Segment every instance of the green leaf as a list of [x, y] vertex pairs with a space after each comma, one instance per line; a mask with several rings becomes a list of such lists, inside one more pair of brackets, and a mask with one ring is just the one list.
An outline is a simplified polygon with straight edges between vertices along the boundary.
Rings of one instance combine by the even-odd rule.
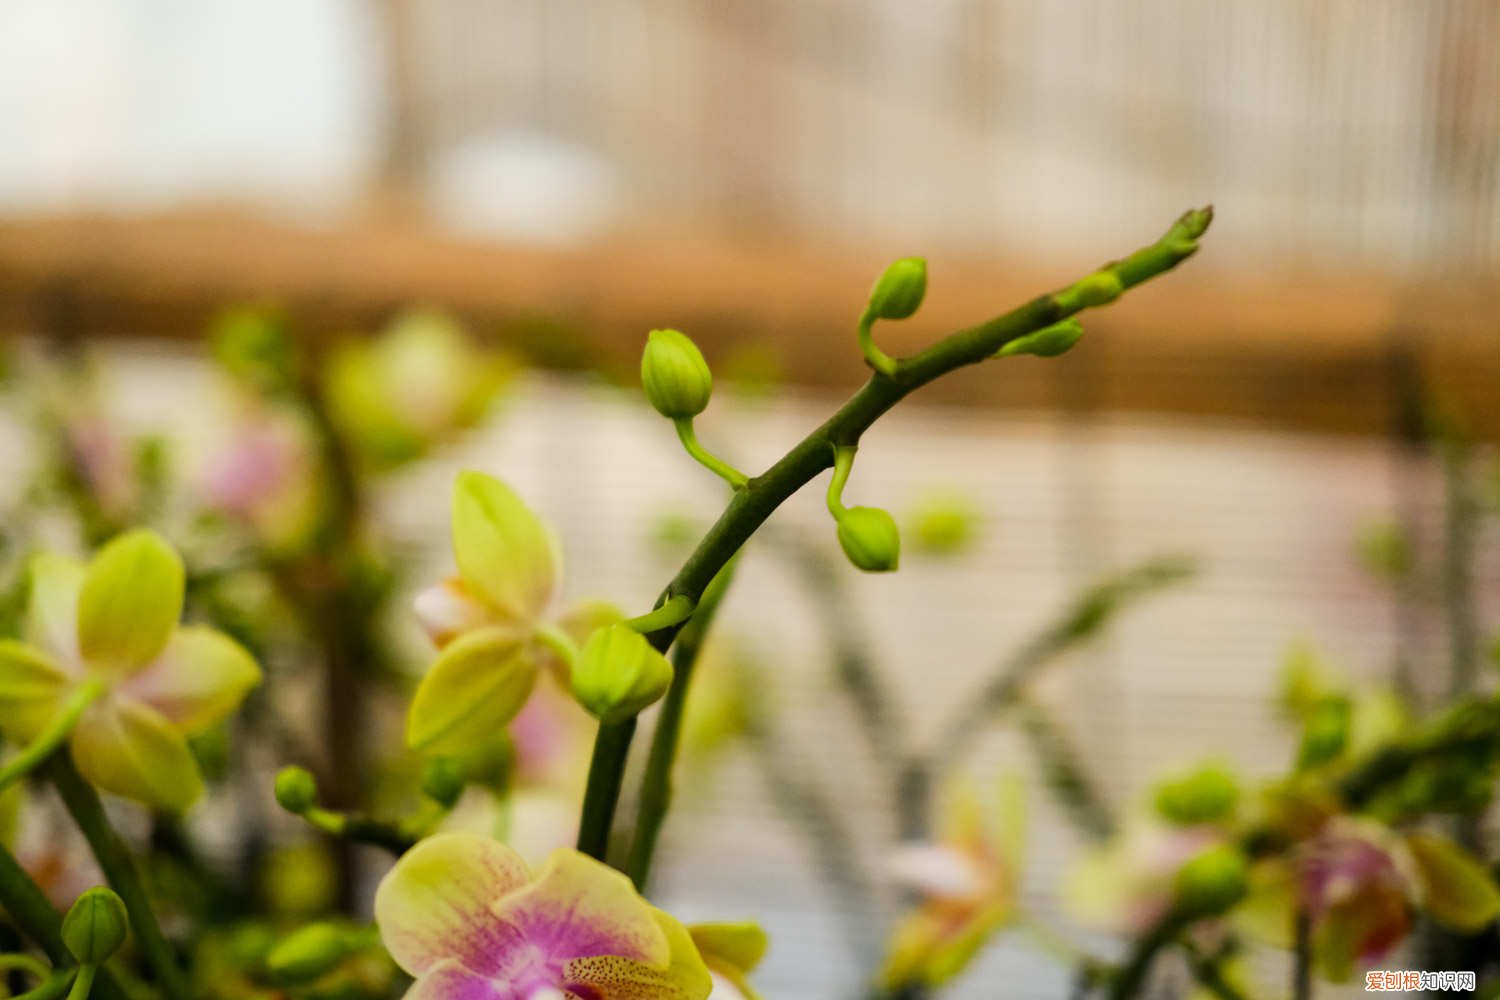
[[184, 596], [184, 566], [175, 551], [160, 536], [146, 530], [135, 530], [116, 537], [97, 554], [86, 570], [79, 597], [78, 632], [81, 655], [92, 666], [109, 672], [129, 674], [144, 666], [162, 651], [173, 633], [181, 613]]

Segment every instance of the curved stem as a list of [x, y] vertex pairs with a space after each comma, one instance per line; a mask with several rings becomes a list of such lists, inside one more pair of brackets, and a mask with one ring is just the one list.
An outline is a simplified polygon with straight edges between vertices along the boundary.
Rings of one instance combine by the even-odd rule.
[[0, 977], [16, 972], [24, 973], [38, 980], [45, 980], [50, 972], [49, 968], [39, 960], [28, 954], [20, 953], [0, 954]]
[[674, 425], [685, 449], [689, 455], [716, 475], [724, 479], [736, 490], [744, 489], [748, 482], [748, 477], [722, 460], [708, 452], [697, 440], [692, 418], [682, 418], [674, 421]]
[[0, 769], [0, 791], [37, 768], [67, 740], [84, 712], [106, 692], [106, 685], [102, 679], [90, 678], [77, 688], [35, 739]]
[[834, 470], [828, 488], [826, 499], [827, 508], [837, 521], [848, 509], [842, 501], [842, 494], [852, 470], [853, 461], [857, 452], [857, 445], [835, 446], [834, 453]]
[[66, 1000], [88, 1000], [99, 968], [96, 964], [86, 964], [79, 967], [68, 992]]
[[877, 318], [867, 309], [861, 316], [858, 325], [858, 338], [861, 350], [870, 366], [876, 371], [888, 377], [893, 375], [900, 363], [878, 347], [873, 340], [873, 326]]
[[129, 915], [137, 946], [151, 969], [166, 1000], [189, 1000], [190, 994], [171, 947], [160, 928], [134, 861], [124, 843], [109, 823], [97, 793], [78, 774], [66, 753], [57, 753], [49, 761], [46, 770], [70, 814], [87, 841], [110, 885], [124, 902]]
[[331, 836], [353, 842], [380, 847], [399, 857], [413, 846], [418, 838], [398, 827], [366, 816], [350, 814], [315, 806], [301, 813], [302, 818], [316, 829]]
[[668, 599], [652, 611], [628, 620], [624, 623], [640, 633], [647, 634], [684, 623], [694, 612], [696, 605], [694, 599], [687, 595], [677, 595]]
[[[70, 985], [74, 983], [80, 972], [74, 969], [64, 969], [46, 976], [40, 984], [32, 989], [15, 996], [12, 1000], [62, 1000], [65, 994], [71, 995], [69, 991]], [[101, 979], [100, 984], [102, 993], [103, 982]]]
[[[985, 361], [1008, 342], [1043, 329], [1090, 305], [1103, 304], [1075, 293], [1076, 284], [1057, 293], [1043, 295], [1000, 316], [950, 336], [914, 356], [897, 362], [890, 375], [877, 373], [822, 425], [815, 429], [761, 475], [737, 488], [726, 508], [664, 591], [667, 596], [685, 595], [697, 601], [721, 569], [784, 501], [833, 464], [836, 447], [857, 444], [864, 431], [910, 393], [958, 368]], [[618, 797], [635, 722], [601, 727], [596, 740], [580, 828], [580, 850], [587, 844], [602, 856]], [[1197, 241], [1212, 220], [1211, 208], [1185, 212], [1158, 241], [1100, 269], [1090, 278], [1109, 274], [1119, 289], [1126, 289], [1172, 269], [1197, 251]], [[676, 636], [677, 625], [651, 634], [652, 646], [665, 653]], [[692, 439], [691, 426], [677, 425], [685, 444]]]
[[736, 558], [724, 568], [706, 594], [693, 619], [683, 630], [673, 652], [674, 679], [664, 698], [653, 736], [641, 789], [639, 808], [626, 872], [640, 891], [645, 892], [658, 839], [673, 797], [673, 769], [678, 750], [688, 691], [694, 669], [712, 623], [738, 563]]

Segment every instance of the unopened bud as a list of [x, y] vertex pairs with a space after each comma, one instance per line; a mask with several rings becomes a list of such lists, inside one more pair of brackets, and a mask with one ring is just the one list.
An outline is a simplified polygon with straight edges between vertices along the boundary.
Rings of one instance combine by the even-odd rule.
[[1054, 357], [1069, 351], [1082, 337], [1085, 331], [1082, 325], [1074, 316], [1060, 322], [1008, 342], [996, 352], [996, 358], [1020, 355], [1032, 355], [1042, 357]]
[[274, 794], [279, 805], [289, 813], [300, 815], [316, 804], [318, 795], [317, 783], [311, 773], [304, 768], [296, 766], [289, 766], [284, 768], [277, 774], [274, 785]]
[[712, 391], [712, 376], [704, 357], [691, 339], [679, 331], [665, 329], [651, 331], [642, 357], [641, 368], [642, 385], [649, 402], [662, 416], [675, 420], [695, 417], [707, 407]]
[[128, 915], [123, 902], [113, 891], [104, 887], [93, 887], [79, 896], [64, 918], [61, 930], [64, 945], [81, 965], [97, 965], [109, 959], [123, 944], [128, 932]]
[[1189, 826], [1215, 822], [1225, 819], [1232, 813], [1238, 801], [1239, 787], [1233, 775], [1223, 766], [1210, 764], [1175, 779], [1163, 782], [1156, 789], [1155, 806], [1159, 814], [1168, 821], [1178, 825]]
[[596, 630], [585, 643], [572, 677], [573, 692], [577, 700], [602, 723], [615, 723], [631, 718], [661, 698], [669, 687], [673, 676], [672, 667], [644, 636], [627, 625], [619, 624]]
[[838, 518], [837, 533], [840, 544], [849, 560], [859, 569], [869, 572], [896, 571], [899, 562], [900, 542], [899, 530], [893, 517], [885, 510], [873, 507], [857, 506], [845, 510]]
[[924, 299], [927, 281], [927, 266], [924, 258], [912, 257], [899, 260], [891, 264], [876, 283], [871, 293], [868, 308], [869, 314], [877, 319], [894, 320], [904, 319], [912, 315], [919, 307]]
[[463, 761], [450, 757], [434, 757], [425, 763], [421, 778], [421, 784], [424, 794], [445, 807], [450, 808], [457, 802], [464, 790], [467, 783], [467, 769]]
[[320, 977], [340, 964], [353, 950], [355, 937], [346, 928], [331, 923], [321, 922], [306, 926], [294, 932], [271, 949], [265, 959], [265, 966], [277, 983], [290, 985], [307, 983]]
[[1243, 852], [1235, 846], [1226, 844], [1208, 848], [1192, 858], [1179, 871], [1174, 882], [1176, 907], [1183, 915], [1200, 918], [1222, 914], [1240, 902], [1246, 894], [1248, 887], [1248, 862]]

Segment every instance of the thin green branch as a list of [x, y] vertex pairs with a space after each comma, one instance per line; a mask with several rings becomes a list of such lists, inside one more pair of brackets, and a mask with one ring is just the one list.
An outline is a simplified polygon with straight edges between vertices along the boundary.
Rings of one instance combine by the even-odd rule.
[[1029, 640], [1006, 661], [979, 695], [962, 703], [958, 715], [942, 730], [946, 734], [931, 755], [938, 766], [946, 766], [966, 754], [994, 720], [1017, 704], [1039, 672], [1061, 654], [1097, 634], [1135, 600], [1186, 578], [1192, 571], [1191, 564], [1179, 558], [1157, 558], [1133, 567], [1086, 590], [1066, 611]]
[[[1212, 218], [1211, 208], [1186, 212], [1161, 239], [1055, 293], [1043, 295], [996, 318], [954, 334], [914, 356], [898, 362], [891, 373], [876, 372], [843, 406], [763, 473], [736, 490], [727, 507], [665, 589], [664, 598], [685, 595], [697, 602], [720, 570], [781, 504], [833, 463], [836, 447], [857, 444], [865, 431], [907, 395], [953, 370], [987, 360], [1006, 344], [1056, 323], [1081, 310], [1109, 302], [1122, 291], [1171, 269], [1194, 254]], [[596, 740], [580, 830], [580, 848], [601, 857], [612, 823], [634, 727], [634, 721], [601, 728]], [[652, 634], [653, 645], [662, 652], [669, 648], [679, 627], [674, 626]]]
[[648, 884], [657, 842], [673, 797], [673, 772], [686, 710], [687, 694], [696, 664], [718, 610], [731, 582], [738, 562], [737, 558], [726, 565], [704, 596], [692, 619], [682, 630], [673, 650], [674, 677], [662, 703], [642, 780], [637, 819], [626, 871], [639, 890], [644, 892]]
[[1077, 827], [1095, 841], [1105, 840], [1113, 834], [1116, 824], [1112, 811], [1064, 728], [1046, 708], [1031, 698], [1021, 698], [1022, 727], [1047, 783]]
[[80, 777], [66, 753], [57, 753], [46, 764], [46, 771], [78, 828], [82, 832], [110, 885], [124, 902], [129, 914], [137, 946], [155, 975], [157, 983], [167, 1000], [189, 1000], [190, 993], [173, 951], [161, 930], [135, 863], [126, 846], [110, 824], [96, 791]]
[[692, 417], [676, 419], [674, 425], [684, 448], [693, 459], [727, 482], [736, 490], [744, 489], [748, 482], [747, 476], [706, 450], [697, 440]]

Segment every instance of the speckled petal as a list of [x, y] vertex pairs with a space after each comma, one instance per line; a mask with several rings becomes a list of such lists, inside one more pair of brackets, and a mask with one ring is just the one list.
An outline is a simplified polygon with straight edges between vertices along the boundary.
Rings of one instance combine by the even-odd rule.
[[397, 963], [408, 972], [419, 977], [449, 958], [480, 975], [495, 975], [525, 942], [515, 930], [494, 917], [494, 904], [526, 883], [528, 875], [524, 862], [512, 849], [492, 839], [469, 833], [446, 833], [427, 838], [407, 852], [381, 882], [375, 899], [375, 917], [384, 944]]
[[713, 988], [713, 980], [687, 929], [668, 914], [652, 908], [651, 915], [667, 942], [669, 957], [662, 965], [648, 964], [622, 957], [608, 956], [575, 959], [567, 963], [564, 971], [569, 994], [594, 1000], [707, 1000]]

